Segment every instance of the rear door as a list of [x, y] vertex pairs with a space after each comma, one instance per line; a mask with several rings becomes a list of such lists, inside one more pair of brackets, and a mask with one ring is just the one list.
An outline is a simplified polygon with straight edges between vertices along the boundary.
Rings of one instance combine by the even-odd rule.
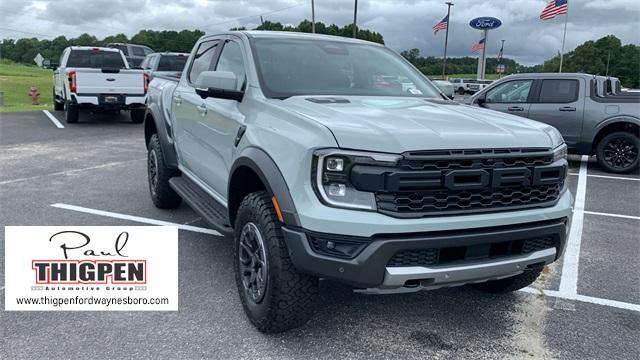
[[529, 110], [529, 118], [543, 122], [556, 127], [561, 133], [569, 147], [575, 147], [579, 141], [581, 135], [584, 110], [584, 101], [586, 85], [582, 79], [575, 79], [568, 78], [564, 79], [545, 79], [540, 81], [539, 89]]
[[487, 91], [485, 95], [485, 107], [490, 109], [524, 117], [528, 116], [532, 94], [532, 88], [534, 83], [534, 79], [516, 79], [504, 82]]

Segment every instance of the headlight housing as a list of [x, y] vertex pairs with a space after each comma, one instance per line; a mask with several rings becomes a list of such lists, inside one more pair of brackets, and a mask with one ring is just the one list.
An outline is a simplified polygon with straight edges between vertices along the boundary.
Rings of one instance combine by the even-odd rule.
[[338, 149], [322, 149], [314, 152], [312, 166], [312, 181], [315, 191], [322, 202], [329, 206], [348, 209], [352, 209], [376, 211], [375, 193], [357, 190], [350, 181], [350, 170], [356, 164], [364, 164], [384, 166], [394, 166], [403, 157], [399, 155], [342, 150]]
[[563, 138], [561, 134], [555, 127], [549, 126], [545, 128], [545, 130], [546, 134], [551, 138], [552, 144], [551, 148], [555, 149], [556, 148], [565, 143]]
[[566, 144], [563, 144], [553, 149], [553, 162], [555, 162], [559, 160], [564, 159], [566, 160], [568, 155], [568, 149]]

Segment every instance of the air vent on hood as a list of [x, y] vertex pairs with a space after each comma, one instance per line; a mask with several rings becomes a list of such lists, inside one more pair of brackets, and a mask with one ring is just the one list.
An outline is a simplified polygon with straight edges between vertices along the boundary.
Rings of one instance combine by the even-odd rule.
[[324, 97], [322, 98], [306, 98], [306, 100], [315, 103], [325, 104], [334, 103], [339, 104], [350, 103], [349, 99], [341, 98]]

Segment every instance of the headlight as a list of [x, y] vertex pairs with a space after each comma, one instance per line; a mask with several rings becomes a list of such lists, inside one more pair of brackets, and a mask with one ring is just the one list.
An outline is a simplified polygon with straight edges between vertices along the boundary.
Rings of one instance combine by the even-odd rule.
[[550, 138], [552, 142], [552, 144], [551, 149], [555, 149], [561, 145], [564, 144], [564, 140], [560, 132], [555, 128], [551, 126], [545, 128], [545, 131]]
[[553, 152], [553, 162], [555, 162], [561, 159], [567, 159], [568, 152], [567, 150], [567, 146], [566, 144], [562, 144], [554, 149]]
[[371, 210], [375, 212], [376, 208], [375, 194], [370, 192], [359, 191], [351, 184], [350, 175], [351, 168], [356, 164], [369, 164], [393, 166], [402, 156], [389, 154], [350, 151], [335, 149], [323, 149], [314, 152], [314, 156], [312, 170], [312, 180], [316, 191], [319, 197], [325, 204], [330, 206], [351, 209]]

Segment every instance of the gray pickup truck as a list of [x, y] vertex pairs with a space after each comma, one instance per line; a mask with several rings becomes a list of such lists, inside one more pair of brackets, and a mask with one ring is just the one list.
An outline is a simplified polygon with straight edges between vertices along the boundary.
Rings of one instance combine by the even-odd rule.
[[556, 261], [563, 252], [572, 214], [572, 197], [566, 186], [567, 148], [558, 130], [546, 124], [485, 109], [462, 105], [448, 99], [425, 77], [398, 54], [381, 45], [347, 38], [295, 33], [237, 31], [202, 37], [196, 44], [180, 77], [156, 76], [149, 85], [145, 123], [150, 197], [158, 208], [176, 208], [183, 200], [215, 228], [233, 239], [236, 283], [244, 310], [252, 323], [262, 332], [278, 332], [304, 324], [311, 317], [320, 279], [333, 279], [370, 293], [406, 292], [466, 284], [491, 293], [506, 293], [528, 286], [538, 277], [544, 265]]
[[622, 173], [637, 171], [639, 162], [640, 94], [621, 91], [620, 82], [614, 78], [598, 77], [586, 74], [554, 73], [541, 73], [537, 74], [518, 74], [505, 77], [470, 98], [469, 103], [475, 105], [540, 121], [556, 127], [561, 133], [571, 152], [584, 155], [596, 155], [600, 165], [609, 172]]

